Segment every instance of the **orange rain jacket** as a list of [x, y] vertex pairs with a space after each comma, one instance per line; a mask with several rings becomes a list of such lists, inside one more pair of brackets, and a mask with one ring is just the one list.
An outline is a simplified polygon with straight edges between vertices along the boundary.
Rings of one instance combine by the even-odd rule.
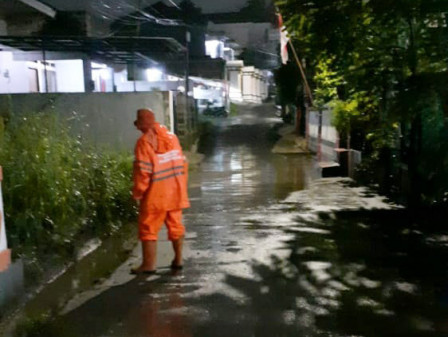
[[134, 199], [141, 200], [140, 209], [149, 212], [154, 212], [176, 210], [190, 207], [187, 192], [188, 165], [183, 154], [177, 136], [170, 132], [162, 125], [155, 123], [153, 129], [156, 135], [157, 150], [151, 144], [149, 133], [144, 134], [138, 139], [135, 149], [135, 156], [133, 176], [134, 183], [133, 194]]

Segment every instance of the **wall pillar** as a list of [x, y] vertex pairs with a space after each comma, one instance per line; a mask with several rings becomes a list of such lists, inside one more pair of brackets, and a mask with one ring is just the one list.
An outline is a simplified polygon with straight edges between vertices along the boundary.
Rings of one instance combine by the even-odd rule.
[[234, 61], [227, 61], [226, 66], [227, 72], [227, 76], [229, 84], [228, 88], [229, 92], [229, 97], [231, 101], [236, 101], [241, 102], [243, 99], [243, 81], [242, 70], [244, 66], [244, 62], [240, 60]]
[[242, 82], [241, 69], [235, 68], [230, 68], [229, 71], [230, 94], [230, 99], [242, 100]]
[[267, 99], [268, 95], [267, 84], [267, 79], [264, 75], [262, 78], [262, 100], [263, 100]]
[[257, 70], [256, 73], [256, 99], [258, 103], [260, 103], [262, 102], [261, 91], [261, 75], [260, 70]]
[[251, 101], [254, 103], [258, 102], [257, 101], [257, 86], [256, 71], [254, 70], [251, 75], [252, 90], [251, 91]]
[[84, 92], [89, 93], [94, 91], [94, 84], [92, 79], [92, 75], [91, 62], [90, 58], [83, 58], [83, 64], [84, 84]]
[[249, 102], [254, 102], [254, 80], [253, 76], [254, 74], [254, 70], [255, 70], [253, 66], [248, 66], [250, 67], [244, 67], [242, 70], [242, 74], [243, 100]]

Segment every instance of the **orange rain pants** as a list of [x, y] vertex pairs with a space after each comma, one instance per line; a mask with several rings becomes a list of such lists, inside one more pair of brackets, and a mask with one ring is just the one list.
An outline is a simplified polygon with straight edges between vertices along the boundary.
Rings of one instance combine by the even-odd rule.
[[168, 238], [175, 241], [185, 234], [185, 229], [182, 223], [182, 209], [190, 207], [187, 192], [188, 165], [184, 157], [177, 137], [161, 125], [156, 124], [155, 129], [157, 136], [157, 149], [153, 148], [147, 134], [142, 135], [136, 144], [135, 151], [134, 173], [133, 177], [134, 181], [133, 198], [140, 201], [139, 224], [139, 238], [143, 241], [152, 241], [157, 240], [157, 235], [164, 221], [168, 229]]
[[158, 238], [158, 233], [164, 223], [166, 224], [168, 231], [168, 240], [173, 241], [177, 240], [184, 236], [185, 232], [185, 228], [182, 222], [182, 210], [172, 210], [174, 211], [148, 212], [141, 212], [139, 218], [139, 239], [142, 241], [156, 241]]

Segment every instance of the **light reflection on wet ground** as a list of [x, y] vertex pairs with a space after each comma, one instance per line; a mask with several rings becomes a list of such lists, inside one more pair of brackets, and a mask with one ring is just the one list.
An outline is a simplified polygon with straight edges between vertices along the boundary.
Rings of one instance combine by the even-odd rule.
[[[280, 120], [273, 117], [274, 109], [265, 107], [245, 107], [239, 117], [220, 121], [218, 134], [199, 172], [190, 175], [192, 208], [184, 215], [188, 230], [185, 270], [177, 275], [163, 269], [158, 276], [134, 278], [109, 288], [66, 313], [43, 330], [46, 336], [289, 336], [448, 336], [448, 251], [443, 231], [435, 230], [429, 237], [416, 229], [409, 229], [411, 221], [402, 211], [356, 211], [341, 213], [334, 217], [320, 216], [303, 206], [307, 202], [282, 202], [292, 191], [304, 189], [315, 176], [312, 158], [300, 156], [282, 156], [269, 153], [272, 145], [267, 136], [272, 126]], [[323, 183], [314, 193], [333, 206], [339, 204], [341, 196], [328, 194], [328, 190]], [[350, 195], [345, 197], [347, 204], [356, 197]]]

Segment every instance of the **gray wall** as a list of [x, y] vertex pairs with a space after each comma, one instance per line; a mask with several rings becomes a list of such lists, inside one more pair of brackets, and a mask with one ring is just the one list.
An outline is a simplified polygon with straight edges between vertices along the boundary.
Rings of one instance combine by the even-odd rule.
[[[331, 121], [332, 117], [332, 110], [323, 110], [322, 113], [322, 122], [321, 145], [322, 161], [337, 161], [337, 154], [335, 150], [339, 145], [338, 132], [332, 125]], [[318, 141], [319, 135], [318, 136], [319, 120], [319, 111], [310, 111], [309, 114], [308, 124], [309, 136], [309, 149], [314, 152], [318, 152], [319, 145]]]
[[90, 93], [46, 94], [22, 94], [0, 95], [0, 107], [8, 110], [7, 114], [24, 115], [44, 111], [54, 111], [60, 117], [69, 121], [75, 134], [79, 134], [90, 139], [96, 144], [105, 144], [121, 150], [132, 150], [139, 135], [133, 123], [136, 117], [136, 110], [145, 107], [151, 108], [155, 112], [157, 121], [170, 128], [172, 127], [171, 96], [170, 92], [147, 92], [143, 93]]
[[18, 260], [11, 265], [6, 271], [0, 273], [0, 312], [5, 311], [11, 308], [10, 306], [11, 302], [17, 301], [23, 293], [24, 289], [24, 275], [23, 264], [21, 260]]

